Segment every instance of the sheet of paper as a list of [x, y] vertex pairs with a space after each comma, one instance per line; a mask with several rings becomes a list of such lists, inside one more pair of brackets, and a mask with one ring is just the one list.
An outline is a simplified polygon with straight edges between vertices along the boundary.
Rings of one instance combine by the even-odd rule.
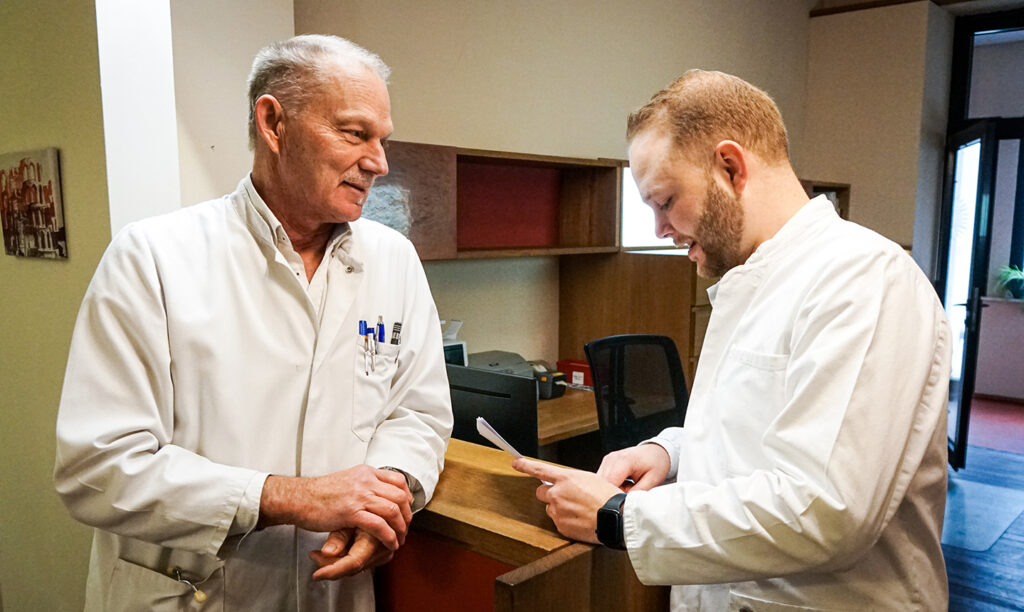
[[477, 417], [476, 422], [477, 430], [479, 434], [494, 444], [499, 448], [516, 458], [521, 458], [524, 456], [512, 446], [482, 417]]
[[[520, 453], [511, 445], [482, 417], [477, 417], [476, 421], [478, 433], [501, 449], [515, 458], [523, 458], [524, 456]], [[544, 485], [552, 485], [547, 481], [541, 480]]]

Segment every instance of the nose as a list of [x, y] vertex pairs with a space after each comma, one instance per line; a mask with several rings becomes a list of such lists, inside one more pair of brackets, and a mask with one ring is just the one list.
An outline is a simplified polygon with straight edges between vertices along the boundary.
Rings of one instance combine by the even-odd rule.
[[381, 140], [373, 140], [366, 143], [368, 149], [360, 161], [360, 166], [364, 171], [372, 173], [376, 176], [383, 176], [388, 174], [389, 169], [383, 144]]
[[673, 229], [666, 216], [656, 209], [654, 213], [655, 221], [655, 235], [659, 238], [667, 238], [672, 236]]

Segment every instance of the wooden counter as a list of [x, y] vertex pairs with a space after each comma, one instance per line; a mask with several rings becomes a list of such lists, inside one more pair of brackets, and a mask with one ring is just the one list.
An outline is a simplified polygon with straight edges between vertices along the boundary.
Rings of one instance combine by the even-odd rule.
[[393, 561], [377, 570], [375, 578], [379, 610], [438, 610], [522, 612], [549, 610], [560, 612], [590, 611], [641, 612], [668, 609], [668, 587], [645, 587], [638, 582], [626, 553], [568, 540], [559, 534], [535, 494], [539, 481], [511, 470], [511, 457], [501, 451], [453, 439], [446, 454], [445, 468], [432, 501], [414, 519], [405, 545], [397, 552]]
[[592, 391], [568, 388], [563, 396], [555, 399], [539, 400], [537, 408], [538, 420], [538, 441], [541, 446], [551, 444], [575, 436], [595, 431], [599, 428], [595, 399]]
[[432, 500], [416, 517], [413, 524], [455, 541], [466, 549], [512, 565], [528, 564], [572, 542], [559, 534], [545, 511], [545, 506], [534, 496], [539, 480], [511, 469], [512, 458], [504, 452], [452, 438], [445, 457], [445, 467]]

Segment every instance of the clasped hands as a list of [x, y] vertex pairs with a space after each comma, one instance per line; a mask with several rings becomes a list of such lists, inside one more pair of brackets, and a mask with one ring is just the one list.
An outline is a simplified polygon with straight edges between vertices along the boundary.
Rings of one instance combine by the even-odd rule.
[[[648, 490], [661, 484], [668, 474], [671, 463], [667, 451], [658, 444], [643, 444], [607, 454], [596, 473], [556, 466], [530, 459], [516, 459], [512, 465], [514, 469], [552, 484], [541, 484], [536, 491], [537, 498], [546, 505], [546, 512], [550, 516], [559, 532], [572, 539], [598, 544], [596, 533], [596, 513], [606, 501], [617, 493], [632, 490]], [[624, 484], [630, 481], [636, 484]]]
[[411, 504], [413, 499], [402, 473], [361, 465], [318, 477], [296, 477], [268, 476], [261, 497], [259, 525], [291, 524], [311, 531], [330, 532], [321, 549], [309, 552], [309, 557], [320, 567], [313, 574], [314, 580], [337, 579], [386, 563], [404, 542], [412, 516]]

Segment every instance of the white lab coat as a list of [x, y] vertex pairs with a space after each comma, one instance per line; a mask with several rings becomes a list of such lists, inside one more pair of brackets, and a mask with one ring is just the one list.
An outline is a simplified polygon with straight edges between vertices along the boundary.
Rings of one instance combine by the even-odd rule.
[[[416, 251], [402, 235], [372, 221], [359, 220], [322, 263], [330, 277], [321, 320], [300, 281], [275, 245], [271, 228], [252, 205], [255, 191], [247, 177], [231, 195], [128, 226], [112, 240], [88, 289], [76, 323], [57, 423], [56, 486], [73, 517], [96, 528], [87, 589], [86, 610], [270, 610], [373, 610], [371, 572], [338, 581], [311, 582], [314, 565], [306, 553], [321, 546], [325, 536], [283, 525], [228, 537], [237, 515], [254, 524], [260, 487], [267, 474], [316, 476], [362, 464], [399, 467], [423, 486], [414, 506], [422, 507], [431, 496], [441, 470], [452, 417], [437, 314]], [[380, 315], [386, 324], [386, 340], [367, 375], [358, 320], [375, 323]], [[194, 603], [189, 588], [165, 575], [169, 567], [180, 567], [208, 596], [205, 604]], [[390, 344], [393, 323], [402, 323], [400, 345]], [[242, 493], [256, 482], [255, 499]]]
[[945, 610], [947, 605], [947, 583], [940, 542], [946, 490], [946, 414], [950, 353], [950, 332], [935, 292], [916, 264], [900, 247], [870, 231], [839, 219], [829, 202], [822, 196], [806, 204], [782, 229], [709, 291], [714, 306], [700, 356], [684, 428], [668, 429], [655, 440], [670, 450], [676, 482], [628, 495], [624, 509], [625, 535], [632, 564], [644, 584], [702, 585], [673, 588], [673, 610]]

